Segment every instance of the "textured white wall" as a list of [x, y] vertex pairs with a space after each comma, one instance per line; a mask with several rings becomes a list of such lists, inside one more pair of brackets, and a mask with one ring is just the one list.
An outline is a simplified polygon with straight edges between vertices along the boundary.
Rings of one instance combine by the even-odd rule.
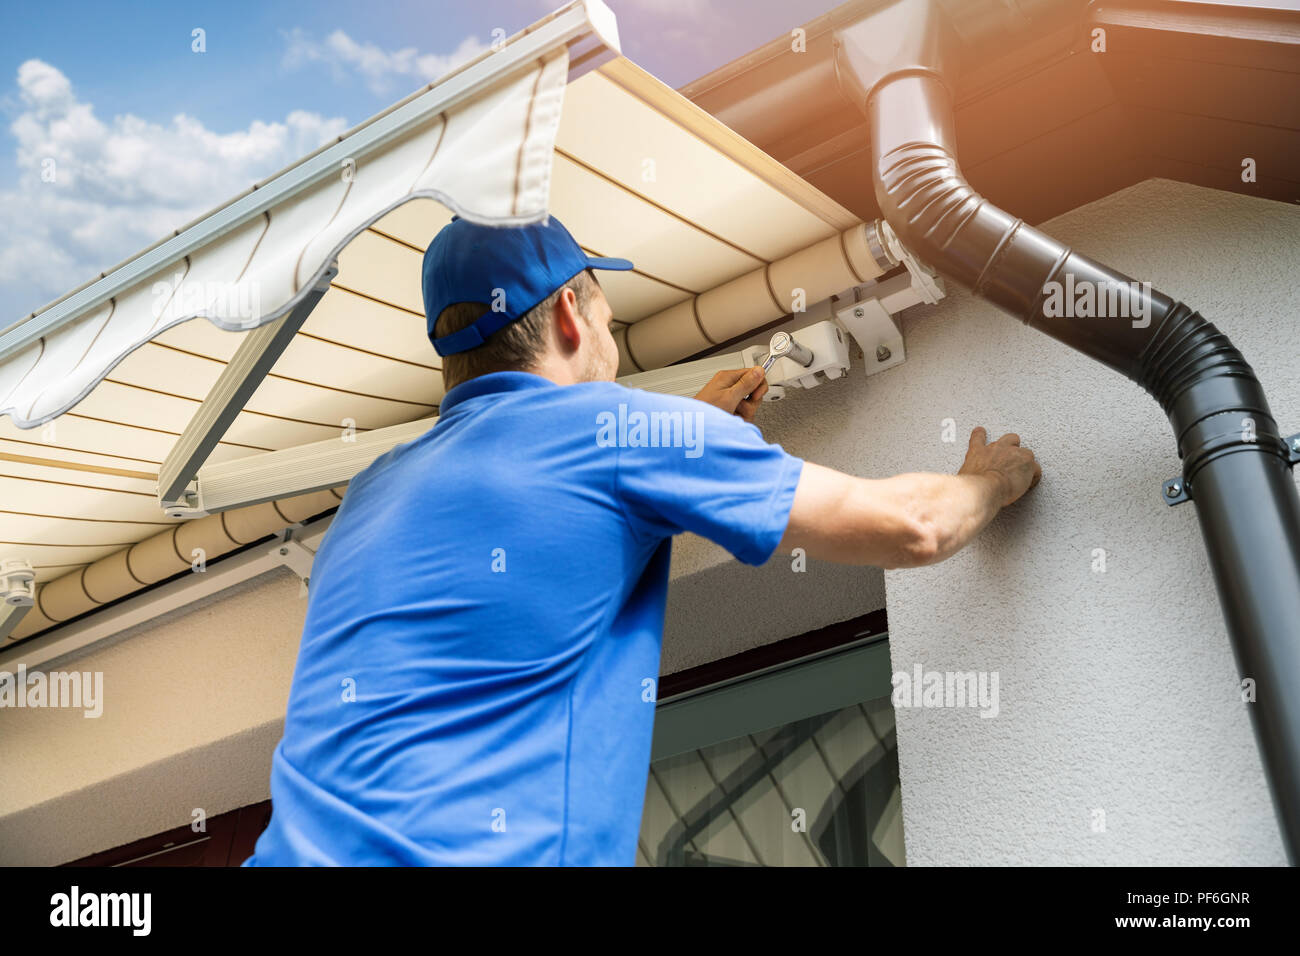
[[286, 569], [281, 568], [129, 630], [75, 658], [56, 663], [54, 670], [103, 673], [103, 712], [99, 718], [86, 718], [81, 709], [0, 709], [0, 865], [53, 865], [189, 823], [194, 807], [211, 816], [269, 798], [270, 756], [279, 738], [307, 602], [298, 599], [299, 580]]
[[[1169, 509], [1160, 502], [1160, 482], [1181, 472], [1171, 430], [1157, 404], [1138, 386], [953, 287], [949, 298], [938, 306], [919, 306], [904, 317], [907, 362], [868, 380], [860, 372], [765, 410], [767, 437], [810, 460], [866, 476], [959, 468], [970, 428], [984, 424], [993, 436], [1016, 430], [1043, 461], [1044, 481], [1028, 497], [1001, 515], [971, 547], [940, 566], [885, 572], [894, 670], [997, 671], [1001, 714], [988, 720], [972, 709], [899, 709], [897, 720], [908, 864], [1283, 864], [1285, 860], [1192, 505]], [[1276, 203], [1153, 179], [1045, 223], [1044, 230], [1089, 255], [1190, 304], [1225, 330], [1256, 368], [1284, 432], [1300, 430], [1296, 270], [1300, 257], [1300, 210]], [[956, 420], [957, 444], [940, 440], [944, 419]], [[1106, 551], [1106, 572], [1093, 572], [1094, 548]], [[1105, 832], [1092, 832], [1093, 810], [1105, 812]], [[840, 585], [827, 574], [827, 593]]]
[[[881, 569], [804, 562], [808, 571], [793, 573], [791, 555], [777, 554], [763, 566], [756, 568], [741, 564], [719, 549], [721, 558], [717, 566], [674, 577], [670, 586], [660, 670], [666, 675], [856, 617], [886, 606], [884, 578]], [[674, 544], [689, 554], [714, 550], [713, 544], [683, 536]]]

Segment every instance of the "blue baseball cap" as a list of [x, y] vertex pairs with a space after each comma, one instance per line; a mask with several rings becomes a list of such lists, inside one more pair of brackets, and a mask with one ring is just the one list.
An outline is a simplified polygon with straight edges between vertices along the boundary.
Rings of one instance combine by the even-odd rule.
[[[513, 227], [482, 226], [453, 215], [451, 222], [440, 230], [426, 250], [423, 261], [422, 284], [428, 336], [440, 357], [479, 348], [491, 335], [527, 312], [585, 269], [630, 270], [634, 264], [626, 259], [587, 256], [564, 226], [553, 215], [545, 222]], [[490, 305], [492, 309], [464, 329], [437, 338], [433, 327], [445, 307], [466, 301]]]

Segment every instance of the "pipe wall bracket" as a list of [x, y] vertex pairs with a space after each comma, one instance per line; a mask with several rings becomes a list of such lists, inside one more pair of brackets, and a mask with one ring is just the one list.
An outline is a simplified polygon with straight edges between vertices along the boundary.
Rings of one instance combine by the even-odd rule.
[[1300, 463], [1300, 432], [1286, 437], [1285, 441], [1289, 465], [1293, 466]]
[[1162, 488], [1162, 500], [1171, 507], [1192, 500], [1186, 482], [1180, 476], [1164, 481]]

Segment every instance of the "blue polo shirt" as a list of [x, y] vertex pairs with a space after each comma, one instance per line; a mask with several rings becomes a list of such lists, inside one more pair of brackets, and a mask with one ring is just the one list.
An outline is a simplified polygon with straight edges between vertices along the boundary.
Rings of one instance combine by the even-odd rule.
[[475, 378], [448, 391], [432, 429], [382, 455], [352, 481], [314, 561], [304, 630], [289, 697], [283, 738], [274, 753], [271, 772], [272, 818], [246, 865], [633, 865], [649, 765], [672, 536], [687, 530], [711, 539], [751, 566], [767, 561], [783, 534], [803, 462], [764, 440], [757, 428], [702, 402], [599, 382], [560, 386], [530, 373], [502, 372]]

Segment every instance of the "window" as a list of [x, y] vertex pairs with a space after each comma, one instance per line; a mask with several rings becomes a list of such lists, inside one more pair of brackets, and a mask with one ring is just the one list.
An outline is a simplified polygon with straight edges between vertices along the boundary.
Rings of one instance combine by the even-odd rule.
[[877, 634], [850, 645], [664, 700], [657, 709], [655, 737], [638, 849], [638, 865], [681, 866], [897, 866], [905, 863], [894, 717], [889, 695], [889, 657], [886, 636]]

